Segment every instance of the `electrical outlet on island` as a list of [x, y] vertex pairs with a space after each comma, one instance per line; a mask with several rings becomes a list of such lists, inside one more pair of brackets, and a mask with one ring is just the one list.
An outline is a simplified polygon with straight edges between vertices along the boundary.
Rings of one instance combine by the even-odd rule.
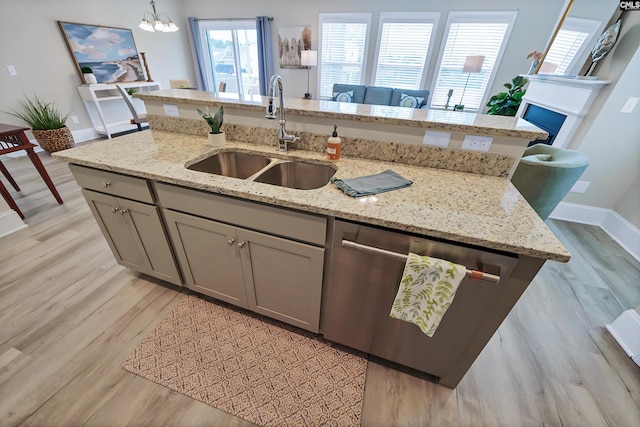
[[482, 151], [486, 152], [490, 149], [493, 139], [492, 137], [481, 136], [477, 135], [466, 135], [462, 144], [462, 149], [465, 149], [477, 151]]

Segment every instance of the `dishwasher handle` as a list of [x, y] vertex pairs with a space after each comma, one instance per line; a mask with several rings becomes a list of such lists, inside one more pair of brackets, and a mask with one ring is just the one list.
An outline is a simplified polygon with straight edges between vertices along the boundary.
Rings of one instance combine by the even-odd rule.
[[[382, 256], [396, 260], [406, 262], [408, 257], [407, 255], [379, 248], [366, 245], [343, 239], [341, 242], [341, 246], [345, 248]], [[496, 284], [500, 281], [500, 276], [483, 272], [478, 270], [467, 269], [466, 272], [468, 277], [472, 280], [484, 281]]]

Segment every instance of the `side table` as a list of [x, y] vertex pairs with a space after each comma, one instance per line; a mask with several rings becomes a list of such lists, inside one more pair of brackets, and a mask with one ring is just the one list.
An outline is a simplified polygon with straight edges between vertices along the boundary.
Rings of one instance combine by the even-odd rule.
[[[35, 145], [31, 143], [24, 132], [30, 128], [4, 124], [0, 124], [0, 155], [23, 150], [25, 151], [58, 203], [62, 205], [63, 201], [40, 160], [34, 150]], [[3, 197], [12, 209], [16, 211], [23, 220], [24, 216], [4, 185], [0, 182], [0, 191]], [[0, 161], [0, 171], [9, 181], [16, 190], [20, 191], [19, 187], [2, 163]]]

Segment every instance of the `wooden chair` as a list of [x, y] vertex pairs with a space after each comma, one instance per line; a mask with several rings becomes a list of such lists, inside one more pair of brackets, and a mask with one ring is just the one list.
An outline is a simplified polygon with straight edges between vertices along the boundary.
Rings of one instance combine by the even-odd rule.
[[170, 88], [174, 89], [185, 88], [192, 88], [192, 86], [189, 80], [183, 80], [176, 79], [172, 80], [169, 80], [170, 86]]
[[[64, 203], [40, 160], [34, 151], [35, 145], [30, 142], [24, 133], [28, 128], [4, 124], [0, 124], [0, 155], [25, 150], [29, 158], [59, 204]], [[25, 217], [4, 185], [0, 180], [0, 192], [7, 203], [23, 220]], [[0, 161], [0, 170], [17, 192], [21, 190], [4, 165]]]
[[132, 101], [131, 97], [121, 85], [115, 85], [125, 101], [132, 114], [133, 118], [131, 121], [132, 124], [136, 124], [139, 131], [143, 130], [141, 124], [144, 123], [148, 123], [148, 121], [146, 113], [138, 113]]

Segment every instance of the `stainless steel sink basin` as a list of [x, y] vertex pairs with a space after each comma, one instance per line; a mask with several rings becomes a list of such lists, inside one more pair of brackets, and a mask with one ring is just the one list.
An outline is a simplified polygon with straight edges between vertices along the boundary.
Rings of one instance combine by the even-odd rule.
[[327, 184], [336, 171], [330, 166], [319, 164], [294, 161], [290, 162], [285, 162], [274, 165], [256, 177], [253, 181], [257, 182], [281, 186], [291, 188], [306, 190], [319, 188]]
[[268, 157], [255, 154], [239, 152], [221, 152], [187, 167], [187, 169], [242, 179], [246, 179], [270, 164], [272, 160]]

